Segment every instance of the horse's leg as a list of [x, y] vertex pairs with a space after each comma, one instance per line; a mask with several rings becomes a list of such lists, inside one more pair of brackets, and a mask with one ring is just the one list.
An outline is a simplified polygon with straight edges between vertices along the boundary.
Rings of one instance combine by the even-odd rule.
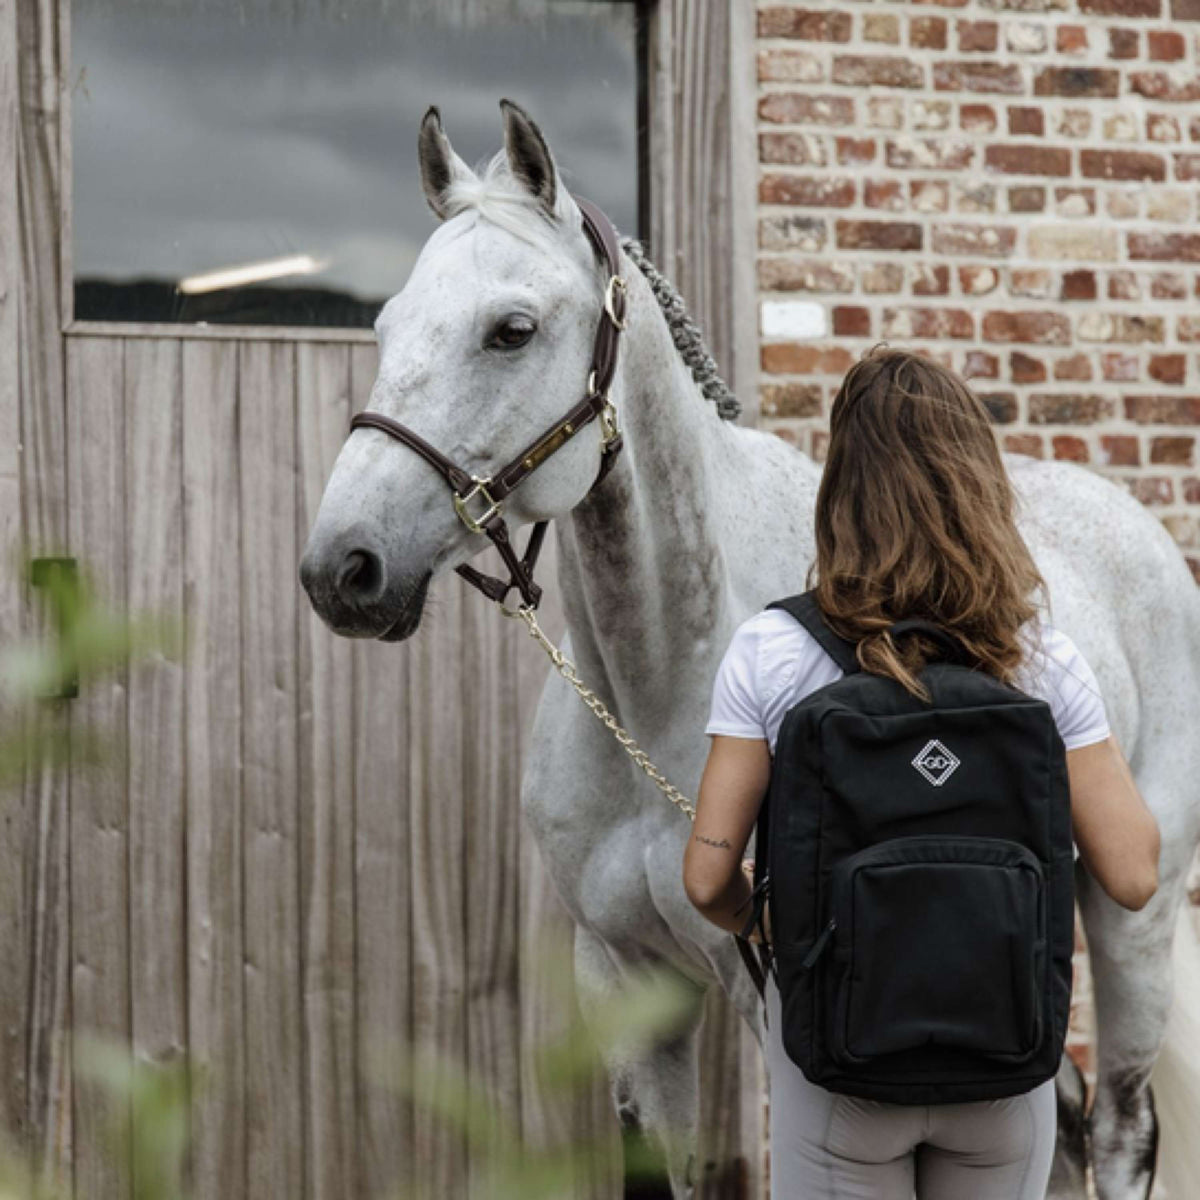
[[[613, 1104], [622, 1127], [627, 1163], [635, 1149], [640, 1163], [644, 1168], [647, 1143], [661, 1152], [665, 1173], [659, 1180], [626, 1178], [625, 1200], [686, 1200], [694, 1195], [699, 1082], [698, 1069], [698, 1032], [703, 1013], [703, 991], [698, 989], [684, 1026], [669, 1038], [631, 1050], [618, 1045], [601, 1047], [612, 1085]], [[577, 926], [575, 940], [575, 974], [580, 1006], [586, 1020], [599, 1015], [609, 1004], [619, 1002], [622, 988], [621, 972], [612, 950], [596, 935]]]
[[1094, 986], [1097, 1033], [1097, 1087], [1090, 1122], [1094, 1179], [1099, 1200], [1146, 1200], [1152, 1187], [1157, 1159], [1158, 1127], [1149, 1077], [1163, 1040], [1172, 997], [1172, 950], [1176, 910], [1181, 897], [1181, 869], [1169, 870], [1169, 849], [1164, 845], [1163, 885], [1143, 911], [1130, 913], [1111, 900], [1085, 871], [1078, 872], [1080, 903], [1087, 935]]

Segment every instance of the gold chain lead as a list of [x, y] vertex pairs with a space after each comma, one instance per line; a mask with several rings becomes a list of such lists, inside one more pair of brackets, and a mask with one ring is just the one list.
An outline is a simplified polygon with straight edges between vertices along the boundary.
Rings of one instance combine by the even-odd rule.
[[529, 633], [547, 653], [557, 671], [574, 689], [589, 709], [611, 732], [632, 760], [653, 782], [668, 800], [679, 809], [691, 820], [695, 820], [695, 807], [689, 799], [670, 783], [628, 732], [618, 723], [600, 697], [588, 688], [579, 677], [576, 667], [548, 637], [540, 627], [533, 609], [523, 605], [513, 611], [501, 605], [501, 610], [509, 617], [519, 617], [525, 622]]

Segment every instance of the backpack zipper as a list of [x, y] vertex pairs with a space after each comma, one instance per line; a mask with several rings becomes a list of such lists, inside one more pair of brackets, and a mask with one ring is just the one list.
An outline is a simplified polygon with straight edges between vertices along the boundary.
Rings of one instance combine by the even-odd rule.
[[836, 918], [831, 918], [802, 962], [802, 969], [806, 971], [811, 970], [826, 949], [833, 934], [837, 927]]

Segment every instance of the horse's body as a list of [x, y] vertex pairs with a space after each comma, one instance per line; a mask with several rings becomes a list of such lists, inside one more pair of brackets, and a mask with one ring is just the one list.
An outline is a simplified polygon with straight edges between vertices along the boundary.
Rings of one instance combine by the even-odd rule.
[[[563, 465], [548, 459], [508, 509], [512, 524], [555, 515], [560, 582], [568, 628], [565, 648], [586, 682], [599, 693], [674, 784], [694, 795], [708, 747], [703, 732], [716, 667], [736, 625], [771, 599], [801, 590], [813, 553], [813, 511], [820, 466], [773, 436], [728, 424], [702, 397], [643, 274], [624, 256], [630, 313], [612, 393], [624, 427], [625, 448], [612, 473], [594, 490], [595, 442], [562, 451]], [[1050, 587], [1051, 621], [1071, 635], [1096, 671], [1114, 732], [1163, 831], [1160, 891], [1142, 913], [1121, 911], [1082, 873], [1079, 894], [1092, 957], [1100, 1045], [1093, 1150], [1100, 1200], [1142, 1200], [1153, 1172], [1155, 1123], [1147, 1084], [1170, 1006], [1171, 939], [1187, 870], [1200, 835], [1200, 593], [1163, 525], [1119, 488], [1080, 467], [1006, 456], [1021, 505], [1020, 527]], [[556, 675], [551, 675], [538, 710], [521, 801], [549, 870], [577, 926], [575, 971], [584, 1009], [620, 989], [625, 973], [651, 962], [675, 970], [697, 986], [693, 1019], [685, 1034], [648, 1052], [609, 1063], [618, 1113], [663, 1138], [675, 1196], [688, 1196], [697, 1108], [697, 1036], [704, 989], [718, 981], [758, 1033], [759, 1006], [731, 938], [697, 914], [683, 892], [680, 863], [690, 827]], [[454, 362], [447, 328], [456, 307], [437, 304], [438, 290], [469, 285], [450, 261], [470, 241], [475, 291], [456, 306], [468, 326], [486, 306], [490, 246], [511, 256], [517, 239], [476, 215], [470, 202], [431, 237], [407, 287], [385, 310], [383, 356], [372, 406], [405, 420], [483, 471], [503, 460], [572, 401], [602, 290], [562, 189], [540, 198], [563, 222], [561, 254], [583, 294], [575, 311], [576, 331], [558, 331], [556, 376], [544, 361], [536, 371], [545, 392], [526, 412], [472, 410], [475, 430], [452, 401], [482, 382]], [[443, 485], [423, 463], [371, 430], [346, 443], [305, 553], [305, 580], [318, 610], [342, 633], [406, 637], [415, 628], [429, 575], [477, 554], [482, 539], [458, 528]], [[514, 176], [534, 190], [554, 185], [553, 164], [532, 122], [509, 107], [506, 145]], [[426, 188], [444, 201], [446, 183], [467, 171], [426, 117], [421, 148]], [[365, 545], [382, 566], [368, 594], [339, 594], [344, 563]], [[518, 276], [535, 292], [544, 263], [532, 253]], [[1071, 1172], [1064, 1158], [1057, 1185], [1068, 1195]], [[498, 286], [512, 284], [513, 271], [500, 268]], [[450, 379], [439, 398], [434, 372]]]

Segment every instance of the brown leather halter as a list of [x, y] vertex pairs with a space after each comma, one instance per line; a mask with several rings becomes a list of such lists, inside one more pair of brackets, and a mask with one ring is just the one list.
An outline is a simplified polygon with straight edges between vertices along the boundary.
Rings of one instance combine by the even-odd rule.
[[[518, 558], [502, 514], [503, 502], [537, 467], [593, 419], [600, 418], [603, 435], [599, 470], [591, 488], [598, 485], [613, 465], [623, 441], [608, 393], [616, 366], [620, 332], [626, 328], [627, 286], [619, 271], [619, 247], [614, 227], [600, 208], [583, 197], [575, 196], [586, 230], [608, 271], [603, 307], [596, 332], [586, 395], [561, 419], [504, 466], [485, 478], [471, 475], [404, 424], [382, 414], [366, 410], [352, 417], [351, 429], [370, 428], [381, 431], [417, 452], [443, 476], [453, 493], [453, 504], [461, 520], [473, 533], [484, 532], [492, 541], [510, 572], [508, 581], [483, 573], [466, 563], [455, 570], [487, 597], [502, 604], [510, 590], [516, 587], [526, 608], [536, 609], [543, 591], [531, 578], [549, 521], [534, 523], [523, 555]], [[484, 507], [473, 514], [469, 506], [477, 500]]]

